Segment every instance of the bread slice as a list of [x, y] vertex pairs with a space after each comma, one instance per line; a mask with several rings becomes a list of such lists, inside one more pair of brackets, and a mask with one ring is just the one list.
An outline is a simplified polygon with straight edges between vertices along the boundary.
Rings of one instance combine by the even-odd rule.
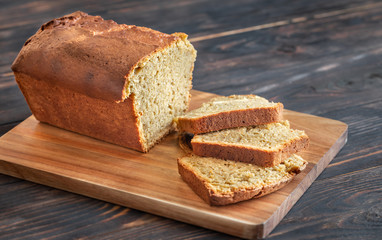
[[234, 95], [226, 97], [217, 97], [212, 99], [208, 102], [203, 104], [200, 108], [191, 111], [181, 116], [175, 118], [174, 121], [176, 123], [178, 130], [189, 132], [195, 134], [205, 133], [230, 128], [255, 125], [266, 124], [280, 121], [282, 118], [283, 104], [270, 102], [266, 99], [255, 95]]
[[178, 158], [178, 171], [182, 178], [191, 188], [199, 196], [210, 205], [225, 205], [260, 197], [273, 192], [281, 188], [293, 179], [296, 174], [303, 170], [306, 166], [307, 162], [297, 155], [293, 155], [285, 160], [277, 166], [265, 168], [250, 164], [228, 160], [224, 160], [215, 158], [206, 158], [193, 155]]
[[26, 41], [12, 66], [18, 85], [23, 93], [32, 112], [39, 121], [109, 142], [131, 148], [145, 153], [157, 142], [173, 129], [173, 118], [185, 113], [189, 106], [192, 75], [196, 52], [184, 33], [165, 34], [148, 28], [131, 25], [119, 24], [111, 20], [105, 20], [98, 16], [94, 16], [78, 11], [45, 23], [31, 38]]
[[212, 157], [237, 161], [255, 164], [264, 167], [270, 167], [280, 164], [286, 158], [308, 147], [309, 143], [309, 139], [305, 132], [301, 130], [295, 130], [290, 128], [289, 121], [285, 120], [280, 122], [263, 125], [222, 130], [217, 132], [213, 132], [199, 135], [195, 135], [191, 142], [194, 154], [206, 157]]

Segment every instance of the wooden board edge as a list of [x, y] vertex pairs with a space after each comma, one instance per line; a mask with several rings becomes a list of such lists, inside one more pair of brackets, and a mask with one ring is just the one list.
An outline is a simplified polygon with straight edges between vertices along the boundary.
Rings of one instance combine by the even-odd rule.
[[348, 125], [342, 122], [343, 126], [343, 131], [341, 135], [328, 151], [322, 157], [319, 162], [321, 164], [316, 164], [303, 179], [287, 198], [279, 207], [274, 213], [264, 224], [264, 230], [258, 233], [261, 234], [255, 237], [257, 238], [264, 238], [268, 236], [285, 216], [311, 185], [315, 180], [323, 171], [334, 158], [341, 150], [347, 142], [348, 134]]
[[[213, 214], [201, 212], [197, 219], [193, 214], [193, 221], [188, 215], [181, 211], [184, 207], [165, 201], [156, 202], [155, 207], [148, 208], [141, 206], [143, 201], [150, 205], [150, 197], [133, 194], [114, 189], [111, 190], [99, 185], [95, 185], [84, 181], [80, 183], [81, 187], [92, 190], [85, 193], [69, 189], [71, 187], [57, 186], [57, 182], [64, 182], [76, 185], [78, 188], [78, 182], [66, 177], [16, 164], [5, 161], [0, 158], [0, 173], [23, 179], [40, 184], [100, 200], [150, 213], [201, 227], [243, 238], [249, 239], [266, 238], [299, 199], [303, 195], [306, 190], [328, 165], [347, 142], [348, 126], [347, 124], [337, 120], [330, 119], [330, 120], [339, 122], [343, 130], [342, 134], [321, 159], [324, 163], [315, 165], [307, 175], [298, 185], [294, 190], [269, 219], [260, 224], [256, 224], [249, 222], [241, 222], [235, 226], [236, 220], [227, 218], [222, 221], [221, 217]], [[104, 191], [109, 192], [109, 194], [103, 194], [108, 197], [99, 197], [97, 192]], [[207, 224], [202, 225], [200, 220], [204, 220], [209, 217], [212, 221], [207, 221]], [[21, 124], [35, 117], [31, 115], [19, 124]], [[0, 137], [0, 140], [14, 129], [20, 125], [18, 125]], [[221, 226], [215, 226], [217, 221], [222, 222]], [[304, 113], [299, 113], [302, 115], [311, 115]], [[38, 176], [45, 176], [47, 180]], [[130, 198], [127, 203], [124, 199]], [[139, 204], [134, 204], [134, 202], [139, 202]], [[237, 231], [238, 226], [241, 230]], [[291, 112], [295, 111], [287, 110]], [[293, 195], [297, 196], [291, 197]]]
[[9, 133], [10, 135], [12, 131], [20, 125], [32, 118], [34, 118], [33, 114], [32, 116], [31, 114], [30, 116], [20, 122], [16, 125], [14, 126], [2, 135], [0, 137], [0, 141], [2, 138], [6, 138], [6, 137]]
[[[244, 235], [237, 232], [256, 233], [263, 229], [263, 224], [255, 224], [248, 222], [238, 221], [228, 217], [224, 217], [211, 213], [199, 211], [197, 217], [193, 214], [185, 214], [184, 210], [184, 206], [165, 201], [160, 201], [156, 200], [154, 205], [152, 198], [142, 195], [129, 193], [116, 189], [110, 189], [103, 186], [77, 179], [73, 179], [68, 177], [37, 169], [0, 159], [0, 173], [46, 186], [91, 198], [96, 199], [125, 207], [134, 209], [182, 222], [219, 232], [225, 233], [234, 236], [242, 237]], [[103, 197], [98, 196], [101, 191], [103, 193]], [[75, 186], [73, 189], [69, 186]], [[211, 219], [208, 221], [204, 220]]]

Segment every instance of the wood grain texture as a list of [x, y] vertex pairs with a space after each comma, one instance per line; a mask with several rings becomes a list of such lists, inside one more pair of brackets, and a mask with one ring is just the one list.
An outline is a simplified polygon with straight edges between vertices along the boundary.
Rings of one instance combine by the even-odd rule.
[[[262, 198], [224, 207], [211, 207], [204, 202], [181, 180], [177, 171], [176, 159], [184, 155], [178, 145], [177, 134], [172, 134], [147, 154], [139, 153], [135, 151], [109, 144], [44, 124], [39, 123], [33, 116], [23, 122], [0, 139], [0, 172], [6, 174], [42, 184], [159, 215], [245, 238], [264, 237], [268, 235], [304, 192], [334, 157], [346, 142], [347, 134], [347, 125], [337, 121], [299, 113], [291, 111], [286, 111], [285, 118], [291, 121], [291, 127], [305, 130], [310, 137], [311, 143], [309, 150], [301, 154], [309, 163], [306, 169], [300, 174], [288, 185], [275, 193]], [[194, 90], [190, 108], [199, 106], [214, 95]]]
[[[311, 194], [315, 201], [303, 206], [298, 202], [296, 205], [300, 212], [295, 212], [303, 221], [296, 222], [295, 220], [286, 218], [284, 226], [278, 226], [278, 231], [270, 235], [268, 239], [277, 239], [285, 235], [289, 235], [288, 239], [300, 239], [306, 236], [300, 229], [305, 229], [310, 232], [317, 238], [323, 238], [330, 235], [335, 238], [350, 239], [379, 239], [382, 231], [381, 226], [382, 209], [381, 205], [382, 191], [381, 187], [382, 173], [382, 166], [347, 174], [341, 174], [328, 180], [319, 180], [314, 183], [318, 185], [315, 191], [311, 190], [306, 191]], [[338, 208], [347, 213], [342, 217], [338, 217]], [[310, 215], [315, 211], [323, 211], [322, 215]], [[359, 204], [360, 209], [353, 206]], [[365, 228], [369, 231], [363, 232]]]
[[[223, 95], [256, 93], [276, 101], [282, 101], [288, 109], [343, 121], [349, 125], [348, 143], [317, 179], [270, 235], [270, 239], [377, 239], [382, 233], [380, 210], [382, 182], [378, 169], [382, 164], [382, 106], [381, 95], [382, 87], [381, 14], [380, 1], [359, 0], [319, 1], [295, 0], [257, 1], [152, 1], [73, 1], [69, 0], [55, 1], [6, 1], [1, 2], [0, 17], [0, 136], [31, 115], [29, 110], [16, 85], [10, 66], [25, 40], [34, 33], [42, 23], [70, 12], [81, 10], [111, 18], [121, 23], [144, 25], [166, 32], [183, 31], [189, 33], [191, 39], [234, 31], [233, 35], [193, 42], [199, 52], [194, 77], [194, 88]], [[234, 239], [229, 236], [202, 228], [50, 188], [0, 174], [0, 239], [70, 239], [74, 238], [91, 239], [190, 239]], [[243, 30], [277, 22], [287, 23], [249, 32]], [[337, 196], [346, 196], [342, 201], [328, 201]], [[328, 194], [324, 198], [315, 192]], [[333, 181], [339, 181], [332, 187]]]

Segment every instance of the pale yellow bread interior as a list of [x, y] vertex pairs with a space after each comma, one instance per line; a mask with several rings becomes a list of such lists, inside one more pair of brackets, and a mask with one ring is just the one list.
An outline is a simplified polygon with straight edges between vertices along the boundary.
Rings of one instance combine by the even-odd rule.
[[280, 122], [256, 126], [248, 127], [242, 127], [222, 130], [220, 131], [197, 135], [192, 139], [193, 142], [214, 143], [239, 146], [255, 147], [257, 149], [273, 151], [279, 150], [292, 141], [295, 140], [307, 137], [305, 131], [292, 129], [290, 127], [289, 121], [285, 120]]
[[207, 115], [211, 115], [223, 112], [228, 112], [238, 110], [251, 109], [269, 107], [273, 107], [277, 106], [277, 103], [271, 102], [266, 99], [259, 96], [253, 95], [234, 95], [226, 97], [225, 96], [213, 98], [208, 102], [203, 104], [200, 108], [193, 110], [179, 117], [184, 118], [194, 118], [203, 117]]
[[177, 34], [183, 39], [180, 41], [176, 41], [167, 48], [157, 52], [138, 64], [134, 71], [129, 77], [129, 83], [125, 90], [127, 96], [133, 95], [136, 110], [138, 115], [138, 126], [142, 135], [143, 142], [146, 149], [152, 146], [164, 135], [172, 128], [172, 119], [176, 116], [183, 114], [188, 108], [190, 97], [189, 92], [192, 86], [191, 82], [194, 63], [196, 56], [195, 50], [187, 39], [185, 34]]
[[184, 157], [178, 160], [182, 164], [196, 175], [199, 180], [203, 182], [207, 188], [212, 190], [216, 194], [228, 194], [239, 191], [244, 191], [256, 189], [262, 189], [268, 186], [273, 186], [278, 184], [278, 183], [287, 181], [297, 173], [303, 170], [306, 166], [307, 162], [299, 156], [295, 154], [286, 159], [280, 164], [273, 167], [260, 167], [256, 165], [245, 163], [208, 157], [200, 157], [192, 155]]

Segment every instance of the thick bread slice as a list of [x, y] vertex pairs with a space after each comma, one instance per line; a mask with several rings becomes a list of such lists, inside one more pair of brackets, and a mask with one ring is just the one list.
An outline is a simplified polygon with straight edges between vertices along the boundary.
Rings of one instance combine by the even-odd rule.
[[225, 205], [260, 197], [273, 192], [281, 188], [293, 179], [296, 174], [303, 170], [306, 166], [307, 162], [297, 155], [293, 155], [277, 166], [265, 168], [250, 164], [228, 160], [212, 158], [206, 158], [193, 155], [178, 158], [178, 171], [182, 178], [193, 190], [199, 196], [210, 205]]
[[270, 102], [264, 98], [253, 95], [234, 95], [227, 97], [217, 97], [212, 99], [208, 102], [203, 104], [200, 108], [193, 110], [182, 116], [175, 118], [174, 121], [176, 123], [178, 130], [189, 132], [195, 134], [205, 133], [230, 128], [255, 125], [266, 124], [280, 121], [282, 118], [283, 104]]
[[280, 164], [286, 158], [308, 147], [309, 143], [309, 139], [304, 131], [291, 129], [288, 121], [286, 120], [278, 123], [274, 123], [256, 126], [222, 130], [221, 131], [197, 135], [191, 140], [193, 151], [196, 155], [207, 157], [212, 157], [250, 163], [265, 167], [270, 167]]

